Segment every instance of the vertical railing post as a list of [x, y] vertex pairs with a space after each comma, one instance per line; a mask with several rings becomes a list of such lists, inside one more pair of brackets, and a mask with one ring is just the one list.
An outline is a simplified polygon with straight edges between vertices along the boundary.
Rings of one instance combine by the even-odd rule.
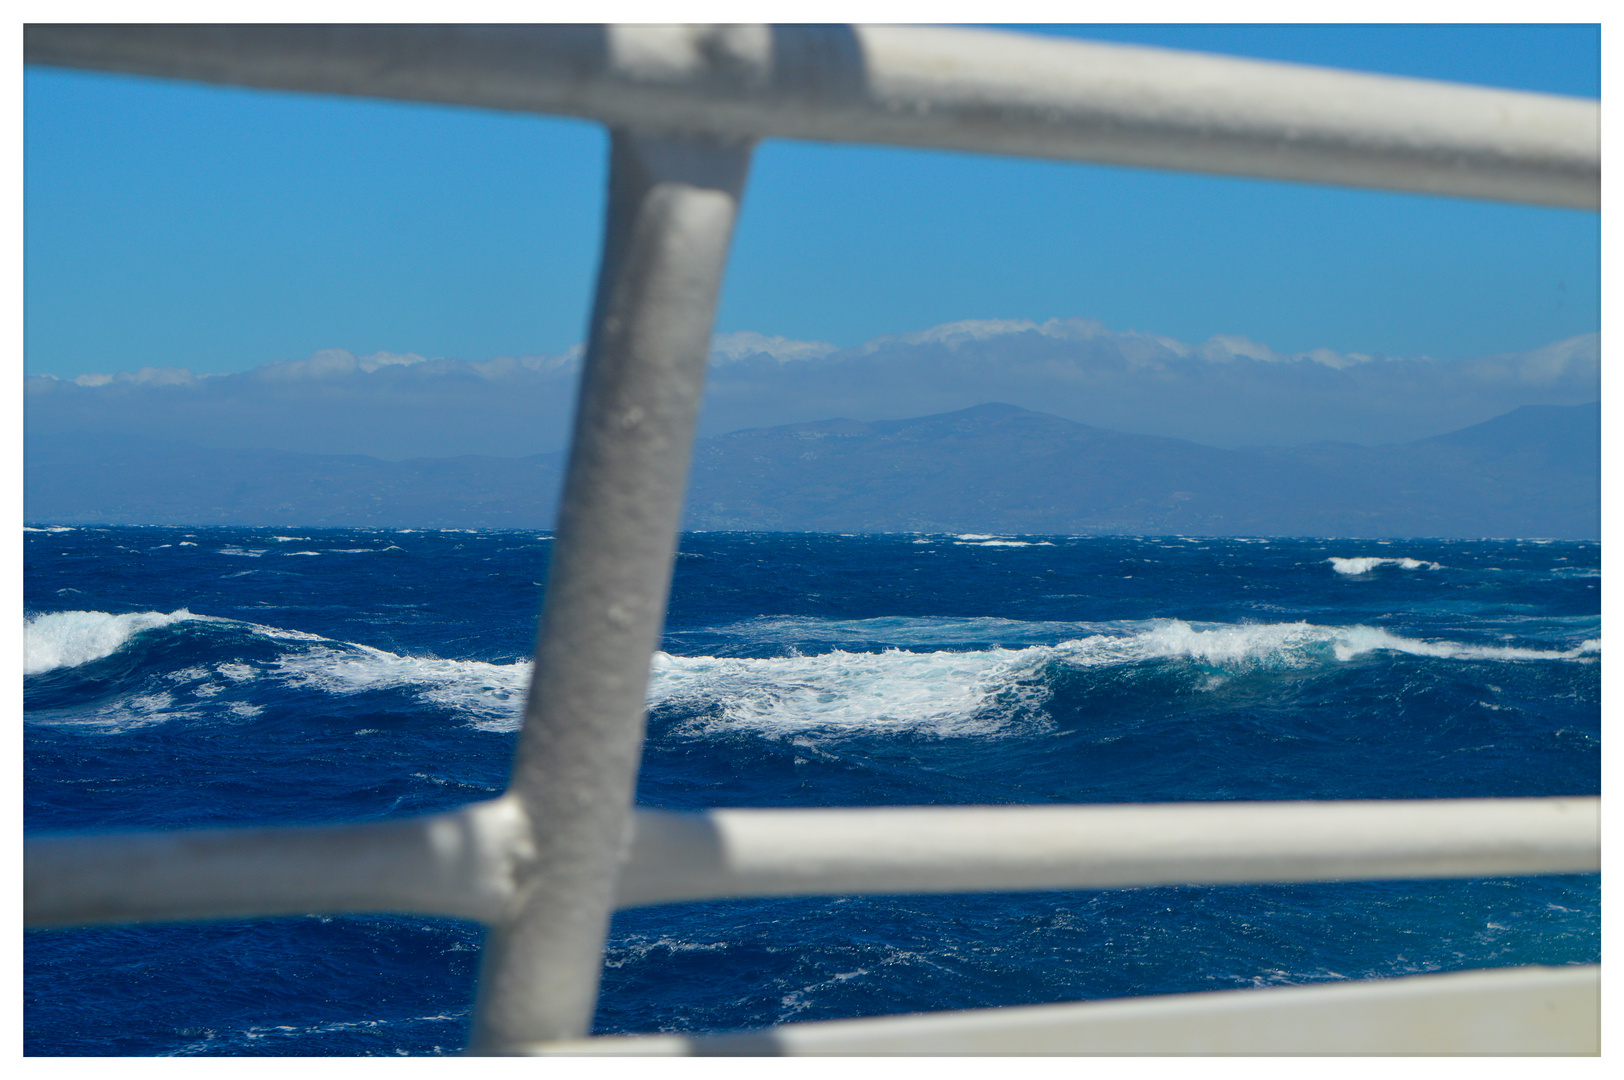
[[524, 1043], [589, 1034], [616, 878], [629, 841], [630, 813], [643, 738], [649, 665], [661, 634], [715, 307], [751, 150], [749, 143], [615, 131], [612, 138], [606, 237], [524, 724], [509, 791], [527, 815], [535, 849], [522, 862], [517, 900], [487, 936], [471, 1045], [475, 1053], [500, 1053]]

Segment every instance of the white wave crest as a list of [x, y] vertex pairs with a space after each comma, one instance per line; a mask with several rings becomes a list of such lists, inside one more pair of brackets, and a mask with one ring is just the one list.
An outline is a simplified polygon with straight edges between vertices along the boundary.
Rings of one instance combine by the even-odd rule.
[[650, 704], [683, 706], [701, 713], [678, 728], [679, 735], [704, 736], [743, 730], [773, 737], [889, 732], [955, 736], [984, 736], [1040, 730], [1048, 724], [1043, 710], [1049, 693], [1043, 670], [1049, 665], [1094, 667], [1179, 659], [1233, 671], [1305, 667], [1345, 662], [1379, 651], [1462, 661], [1584, 661], [1600, 651], [1600, 640], [1588, 640], [1572, 650], [1550, 650], [1411, 639], [1373, 626], [1331, 627], [1302, 622], [1269, 624], [1193, 624], [1180, 620], [1152, 620], [1049, 645], [962, 651], [860, 653], [837, 649], [820, 655], [757, 659], [656, 655], [651, 684]]
[[1587, 639], [1575, 648], [1564, 650], [1471, 644], [1449, 641], [1431, 641], [1406, 637], [1381, 628], [1358, 625], [1343, 627], [1322, 626], [1305, 622], [1265, 624], [1204, 624], [1198, 627], [1180, 620], [1157, 620], [1138, 633], [1114, 637], [1105, 636], [1064, 643], [1056, 649], [1067, 663], [1129, 662], [1157, 658], [1184, 658], [1217, 667], [1302, 666], [1330, 659], [1346, 662], [1374, 652], [1387, 651], [1423, 657], [1458, 660], [1531, 661], [1583, 660], [1600, 653], [1600, 639]]
[[1401, 637], [1380, 628], [1356, 626], [1344, 629], [1333, 643], [1336, 659], [1345, 661], [1378, 650], [1388, 650], [1417, 656], [1461, 660], [1577, 660], [1600, 654], [1601, 646], [1600, 639], [1588, 639], [1571, 650], [1545, 650], [1503, 646], [1474, 645], [1445, 641], [1425, 641]]
[[1001, 539], [985, 539], [983, 540], [954, 540], [955, 546], [1008, 547], [1050, 546], [1055, 546], [1051, 541], [1025, 541]]
[[[1181, 620], [1158, 620], [1137, 634], [1121, 639], [1121, 660], [1128, 661], [1165, 658], [1184, 658], [1215, 666], [1246, 666], [1271, 661], [1291, 665], [1309, 662], [1313, 651], [1335, 639], [1343, 630], [1303, 622], [1264, 624], [1220, 624], [1201, 629]], [[1108, 654], [1117, 650], [1106, 648], [1101, 650]]]
[[1365, 574], [1381, 566], [1395, 566], [1408, 570], [1424, 569], [1437, 570], [1442, 569], [1441, 564], [1407, 557], [1397, 558], [1371, 557], [1340, 558], [1331, 557], [1325, 560], [1332, 564], [1334, 571], [1340, 574], [1353, 576]]
[[[838, 650], [813, 656], [778, 658], [680, 657], [658, 652], [653, 661], [648, 699], [651, 707], [674, 706], [700, 714], [682, 724], [678, 734], [694, 737], [744, 730], [768, 736], [912, 731], [942, 736], [992, 734], [1022, 721], [1041, 722], [1040, 705], [1047, 692], [1037, 675], [1053, 650], [1040, 647], [962, 652], [914, 652], [850, 653]], [[518, 728], [532, 668], [527, 660], [508, 664], [405, 656], [365, 646], [335, 643], [280, 657], [270, 674], [294, 687], [344, 695], [386, 690], [404, 691], [463, 715], [473, 727], [489, 731], [512, 731]]]
[[[1042, 623], [1047, 642], [1018, 622], [994, 619], [894, 619], [830, 621], [826, 634], [813, 633], [819, 620], [763, 619], [740, 624], [768, 641], [783, 634], [835, 646], [817, 654], [770, 657], [681, 656], [657, 652], [652, 665], [648, 704], [684, 712], [674, 734], [695, 739], [739, 732], [774, 738], [837, 738], [859, 734], [908, 734], [955, 738], [1034, 733], [1048, 728], [1049, 670], [1055, 666], [1086, 668], [1182, 660], [1230, 672], [1336, 665], [1383, 651], [1451, 661], [1593, 661], [1601, 642], [1594, 638], [1566, 650], [1412, 639], [1375, 626], [1320, 626], [1306, 622], [1233, 624], [1157, 620], [1113, 623]], [[292, 687], [339, 695], [394, 690], [442, 707], [484, 731], [513, 731], [519, 726], [531, 671], [528, 660], [505, 663], [409, 656], [298, 631], [238, 623], [262, 638], [289, 643], [272, 664], [217, 664], [214, 670], [232, 686], [269, 678]], [[40, 616], [26, 624], [30, 674], [107, 655], [141, 630], [202, 617], [184, 611], [117, 616], [92, 611]], [[142, 701], [120, 724], [151, 722], [175, 704]], [[912, 644], [910, 650], [850, 651], [839, 646], [854, 640]], [[943, 643], [1003, 642], [989, 648], [941, 649]], [[210, 683], [192, 695], [212, 697], [219, 687]]]
[[167, 614], [156, 612], [113, 614], [97, 611], [69, 611], [44, 614], [24, 619], [24, 675], [36, 675], [63, 668], [73, 667], [109, 656], [121, 648], [135, 635], [145, 630], [166, 626], [183, 621], [209, 618], [195, 615], [183, 608]]
[[994, 649], [970, 652], [908, 652], [854, 653], [837, 650], [819, 655], [772, 658], [681, 657], [659, 652], [654, 659], [650, 690], [651, 705], [680, 705], [700, 712], [680, 727], [679, 734], [699, 736], [742, 730], [768, 735], [913, 732], [944, 736], [989, 735], [1042, 723], [1041, 707], [1049, 692], [1038, 676], [1053, 650], [1042, 646], [1022, 649]]
[[421, 699], [466, 714], [473, 726], [487, 730], [515, 730], [519, 722], [532, 668], [529, 661], [500, 664], [478, 661], [405, 656], [363, 645], [329, 642], [319, 647], [282, 656], [275, 666], [274, 673], [296, 687], [317, 689], [334, 694], [351, 694], [381, 690], [406, 690], [414, 693]]

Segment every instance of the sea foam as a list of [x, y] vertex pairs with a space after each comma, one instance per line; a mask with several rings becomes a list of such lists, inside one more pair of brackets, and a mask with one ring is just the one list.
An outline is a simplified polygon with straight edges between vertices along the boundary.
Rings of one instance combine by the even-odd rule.
[[988, 735], [1044, 724], [1041, 708], [1049, 693], [1040, 672], [1052, 653], [1042, 646], [1020, 649], [915, 652], [892, 649], [877, 653], [834, 651], [817, 655], [774, 658], [681, 657], [659, 652], [654, 659], [650, 688], [651, 705], [680, 707], [696, 715], [679, 725], [678, 734], [700, 736], [742, 731], [771, 736], [891, 732], [954, 736]]

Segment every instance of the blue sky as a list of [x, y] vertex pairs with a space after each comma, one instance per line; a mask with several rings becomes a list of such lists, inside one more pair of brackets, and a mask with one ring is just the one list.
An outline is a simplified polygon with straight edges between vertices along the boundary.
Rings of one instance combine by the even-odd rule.
[[[472, 359], [559, 352], [582, 339], [599, 238], [606, 136], [582, 121], [258, 92], [34, 69], [25, 74], [25, 370], [64, 377], [161, 365], [228, 373], [336, 347], [360, 355], [383, 351]], [[1214, 335], [1241, 335], [1288, 354], [1317, 348], [1449, 360], [1528, 349], [1599, 328], [1599, 219], [1593, 213], [931, 152], [770, 142], [758, 150], [717, 327], [849, 345], [958, 320], [1082, 318], [1198, 344]], [[1599, 94], [1599, 31], [1593, 27], [1143, 27], [1112, 26], [1043, 31], [1593, 97]]]

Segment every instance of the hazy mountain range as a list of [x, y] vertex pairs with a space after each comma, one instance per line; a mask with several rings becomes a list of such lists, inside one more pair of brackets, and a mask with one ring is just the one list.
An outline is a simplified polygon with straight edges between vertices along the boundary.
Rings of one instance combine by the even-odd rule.
[[[1594, 538], [1599, 535], [1599, 404], [1526, 406], [1447, 434], [1377, 446], [1328, 441], [1273, 448], [1222, 448], [1178, 438], [1114, 431], [1007, 404], [989, 404], [907, 420], [827, 420], [737, 431], [698, 441], [685, 521], [690, 529], [873, 532], [1500, 537]], [[512, 528], [551, 528], [563, 464], [560, 452], [514, 457], [472, 455], [392, 461], [370, 456], [211, 448], [135, 435], [38, 432], [30, 426], [25, 475], [25, 518], [35, 523]]]
[[[1103, 428], [1188, 439], [1218, 447], [1287, 446], [1328, 439], [1371, 445], [1412, 441], [1488, 420], [1524, 405], [1575, 405], [1599, 398], [1599, 336], [1591, 333], [1527, 351], [1465, 359], [1401, 358], [1320, 349], [1287, 354], [1239, 336], [1218, 336], [1195, 346], [1154, 334], [1111, 330], [1095, 320], [1069, 319], [1036, 323], [1018, 320], [970, 320], [873, 340], [851, 349], [742, 331], [714, 340], [700, 435], [842, 417], [871, 421], [927, 416], [998, 400]], [[579, 369], [579, 353], [472, 361], [383, 353], [360, 357], [334, 349], [233, 374], [201, 375], [176, 367], [25, 381], [28, 436], [118, 436], [192, 442], [205, 447], [371, 456], [390, 460], [465, 455], [526, 456], [564, 448]]]

